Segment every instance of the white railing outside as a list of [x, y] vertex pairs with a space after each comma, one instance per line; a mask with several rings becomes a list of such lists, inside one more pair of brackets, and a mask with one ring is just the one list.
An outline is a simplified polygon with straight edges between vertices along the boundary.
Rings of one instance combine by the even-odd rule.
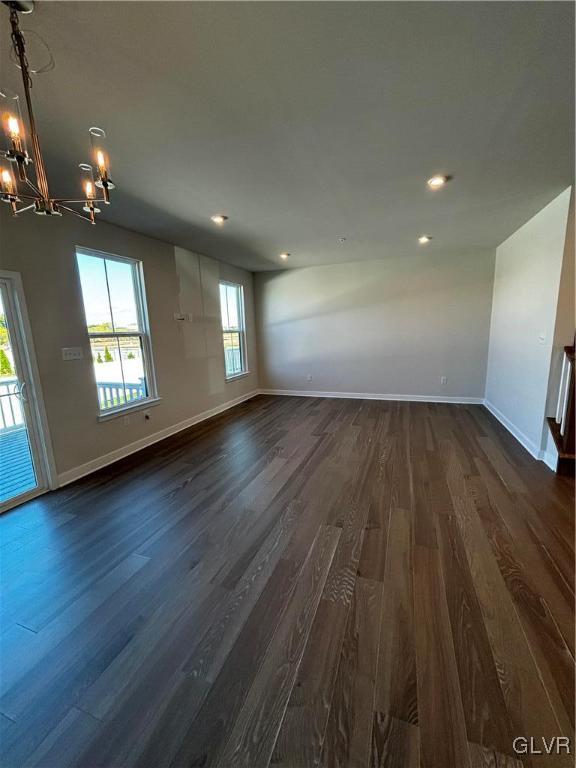
[[145, 398], [147, 395], [144, 379], [140, 379], [140, 381], [131, 383], [115, 382], [98, 382], [97, 384], [100, 409], [103, 410], [121, 406], [131, 402]]
[[[0, 431], [22, 428], [25, 422], [21, 399], [19, 394], [18, 379], [14, 377], [7, 378], [3, 377], [0, 381]], [[142, 379], [138, 382], [131, 383], [113, 382], [98, 382], [97, 386], [100, 409], [105, 410], [145, 398], [147, 395], [144, 380]]]
[[16, 377], [2, 377], [0, 380], [0, 430], [15, 429], [21, 427], [24, 423], [24, 418], [21, 401], [19, 394], [18, 381]]
[[241, 350], [236, 347], [234, 348], [226, 348], [224, 349], [226, 361], [225, 364], [225, 369], [228, 375], [242, 372], [242, 367]]

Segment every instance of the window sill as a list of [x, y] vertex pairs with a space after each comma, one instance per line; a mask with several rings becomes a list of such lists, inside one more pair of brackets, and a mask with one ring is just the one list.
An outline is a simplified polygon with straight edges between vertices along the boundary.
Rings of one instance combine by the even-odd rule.
[[249, 371], [245, 371], [240, 373], [225, 377], [226, 382], [229, 382], [249, 376], [251, 372]]
[[96, 419], [100, 422], [107, 421], [121, 416], [128, 415], [133, 412], [146, 409], [158, 405], [162, 399], [161, 397], [152, 397], [145, 400], [129, 405], [120, 407], [99, 413]]

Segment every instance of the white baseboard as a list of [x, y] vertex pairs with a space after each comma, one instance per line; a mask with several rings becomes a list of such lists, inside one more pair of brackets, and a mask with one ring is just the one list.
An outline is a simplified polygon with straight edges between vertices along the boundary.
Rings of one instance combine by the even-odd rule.
[[256, 389], [247, 394], [226, 402], [209, 410], [200, 413], [187, 419], [106, 454], [102, 456], [64, 472], [58, 475], [58, 483], [59, 487], [66, 485], [80, 478], [98, 470], [144, 448], [214, 416], [229, 409], [258, 395], [260, 391]]
[[500, 411], [488, 400], [484, 400], [484, 404], [487, 409], [521, 444], [536, 460], [545, 460], [545, 452], [531, 440], [520, 430]]
[[557, 472], [558, 454], [557, 452], [543, 452], [542, 459], [541, 459], [552, 471]]
[[483, 404], [485, 399], [478, 397], [427, 395], [422, 396], [416, 395], [384, 394], [369, 393], [316, 391], [299, 390], [260, 389], [260, 394], [271, 395], [322, 398], [360, 399], [390, 401], [418, 402], [439, 403], [468, 404]]

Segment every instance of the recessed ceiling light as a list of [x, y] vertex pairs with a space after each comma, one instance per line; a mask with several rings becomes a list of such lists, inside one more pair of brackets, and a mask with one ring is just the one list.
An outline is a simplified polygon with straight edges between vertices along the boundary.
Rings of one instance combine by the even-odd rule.
[[227, 216], [223, 214], [215, 214], [211, 216], [211, 220], [216, 224], [220, 226], [221, 226], [228, 220], [228, 216]]
[[450, 177], [442, 175], [435, 175], [427, 181], [428, 186], [432, 189], [438, 189], [442, 187], [446, 184]]
[[286, 252], [284, 252], [280, 254], [280, 258], [285, 261], [286, 260], [287, 260], [290, 255], [290, 253]]
[[418, 240], [419, 244], [424, 245], [429, 243], [432, 239], [432, 237], [427, 235], [423, 235], [418, 238]]
[[346, 238], [344, 237], [339, 237], [338, 240], [339, 243], [344, 243], [346, 242]]

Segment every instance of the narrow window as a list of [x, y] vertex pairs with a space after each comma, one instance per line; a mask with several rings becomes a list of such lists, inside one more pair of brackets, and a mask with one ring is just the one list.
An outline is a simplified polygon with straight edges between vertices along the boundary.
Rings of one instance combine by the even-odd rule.
[[220, 282], [220, 297], [225, 365], [225, 376], [229, 379], [247, 372], [243, 291], [243, 285], [226, 282]]
[[96, 383], [100, 414], [109, 413], [116, 409], [125, 409], [157, 397], [154, 377], [141, 262], [77, 248], [76, 253]]

